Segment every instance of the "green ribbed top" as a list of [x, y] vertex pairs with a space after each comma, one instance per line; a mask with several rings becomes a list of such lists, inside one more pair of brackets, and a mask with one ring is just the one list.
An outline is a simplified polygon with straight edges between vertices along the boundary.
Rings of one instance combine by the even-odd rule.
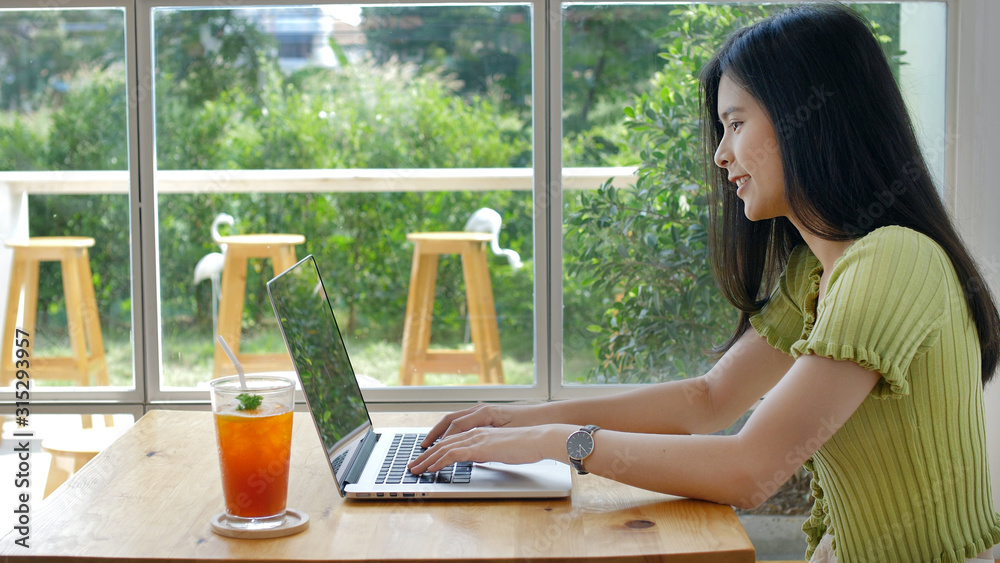
[[845, 424], [804, 466], [813, 473], [812, 490], [815, 501], [811, 515], [803, 527], [808, 543], [807, 560], [824, 534], [831, 534], [838, 562], [964, 562], [1000, 542], [1000, 518], [993, 506], [986, 444], [979, 340], [963, 296], [962, 286], [946, 254], [931, 238], [905, 227], [883, 227], [854, 242], [834, 264], [823, 301], [817, 303], [822, 265], [805, 244], [795, 248], [766, 306], [750, 319], [753, 326], [769, 343], [794, 357], [807, 354], [852, 361], [883, 376], [869, 396]]

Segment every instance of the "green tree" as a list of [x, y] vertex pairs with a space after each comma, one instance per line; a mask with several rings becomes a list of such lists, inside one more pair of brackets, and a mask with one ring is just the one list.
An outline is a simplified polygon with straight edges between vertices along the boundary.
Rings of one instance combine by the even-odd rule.
[[[162, 91], [166, 98], [181, 97], [187, 107], [198, 107], [202, 102], [218, 100], [225, 90], [237, 90], [254, 96], [260, 85], [260, 73], [276, 53], [276, 43], [273, 36], [263, 33], [258, 25], [244, 11], [230, 10], [169, 10], [157, 12], [153, 24], [158, 102]], [[157, 126], [161, 127], [165, 123], [158, 121]]]
[[127, 170], [127, 110], [124, 65], [119, 63], [101, 71], [80, 70], [73, 78], [73, 86], [65, 96], [63, 102], [52, 114], [48, 147], [48, 163], [51, 170]]
[[[434, 73], [419, 74], [415, 65], [394, 63], [377, 65], [369, 61], [339, 69], [314, 69], [286, 78], [272, 66], [266, 71], [257, 101], [236, 90], [222, 92], [218, 101], [204, 102], [200, 108], [182, 112], [183, 104], [173, 105], [168, 154], [170, 165], [178, 168], [237, 169], [487, 167], [506, 166], [531, 150], [517, 120], [504, 117], [490, 101], [476, 97], [465, 100], [455, 94], [456, 83]], [[237, 232], [301, 232], [308, 236], [304, 251], [316, 254], [325, 263], [338, 265], [328, 269], [327, 282], [339, 289], [333, 297], [348, 313], [345, 332], [389, 339], [400, 338], [411, 251], [404, 243], [407, 231], [460, 229], [471, 212], [481, 205], [491, 205], [503, 211], [508, 226], [504, 234], [522, 248], [531, 235], [530, 197], [527, 193], [421, 192], [347, 194], [200, 194], [163, 196], [160, 201], [161, 274], [170, 283], [160, 285], [165, 309], [205, 326], [209, 289], [192, 287], [191, 274], [197, 259], [214, 249], [207, 232], [213, 216], [224, 210], [237, 218]], [[272, 316], [263, 286], [271, 271], [253, 272], [248, 281], [247, 325]], [[460, 293], [461, 273], [456, 269], [441, 276], [441, 291]], [[442, 315], [453, 320], [451, 334], [461, 333], [462, 323], [458, 311]], [[219, 179], [219, 192], [226, 192], [223, 178]]]
[[47, 166], [46, 149], [47, 134], [45, 120], [27, 118], [18, 113], [0, 114], [0, 171], [19, 171], [42, 170]]
[[93, 10], [0, 10], [0, 109], [28, 113], [53, 104], [70, 88], [70, 77], [84, 67], [101, 71], [114, 64], [123, 64], [125, 51], [124, 28], [124, 10], [97, 9]]
[[[625, 108], [628, 143], [640, 152], [641, 160], [637, 185], [619, 190], [607, 184], [569, 204], [566, 238], [567, 271], [589, 296], [604, 296], [598, 307], [588, 308], [583, 300], [570, 301], [565, 315], [581, 324], [591, 315], [592, 349], [597, 365], [587, 378], [596, 382], [644, 382], [695, 376], [707, 371], [713, 360], [708, 350], [727, 336], [736, 314], [718, 292], [710, 272], [707, 253], [708, 223], [707, 190], [702, 176], [705, 160], [711, 157], [700, 144], [697, 74], [730, 31], [784, 8], [701, 4], [673, 8], [669, 24], [660, 30], [662, 68], [652, 75], [648, 89]], [[859, 11], [870, 18], [891, 60], [898, 66], [898, 6], [864, 6]]]
[[698, 132], [699, 110], [697, 73], [730, 31], [765, 13], [762, 8], [694, 5], [672, 9], [670, 23], [656, 34], [661, 40], [662, 69], [652, 76], [648, 93], [640, 94], [625, 111], [631, 143], [640, 148], [639, 180], [634, 187], [620, 190], [606, 184], [596, 192], [582, 194], [578, 205], [569, 215], [567, 231], [568, 271], [599, 295], [619, 297], [602, 304], [601, 322], [592, 322], [588, 328], [594, 335], [593, 348], [598, 364], [590, 378], [604, 382], [644, 382], [700, 375], [710, 364], [706, 348], [721, 339], [734, 314], [718, 292], [709, 272], [707, 251], [708, 225], [707, 192], [702, 180], [704, 158]]
[[525, 6], [379, 6], [362, 8], [362, 27], [373, 55], [379, 63], [395, 60], [419, 62], [421, 67], [455, 74], [462, 84], [460, 92], [464, 95], [483, 94], [493, 89], [501, 91], [507, 108], [527, 114], [532, 87], [531, 72], [531, 44], [530, 9]]
[[572, 137], [597, 125], [621, 124], [620, 108], [629, 103], [635, 92], [645, 88], [650, 78], [662, 65], [656, 33], [673, 19], [670, 7], [661, 5], [580, 5], [567, 6], [563, 11], [563, 84], [564, 132]]

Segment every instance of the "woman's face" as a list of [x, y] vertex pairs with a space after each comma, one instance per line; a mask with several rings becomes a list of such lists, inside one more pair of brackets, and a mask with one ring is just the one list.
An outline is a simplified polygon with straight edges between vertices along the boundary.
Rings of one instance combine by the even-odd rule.
[[769, 117], [755, 98], [739, 86], [724, 73], [719, 82], [717, 111], [725, 132], [714, 156], [715, 163], [728, 172], [728, 179], [736, 189], [737, 196], [744, 202], [746, 215], [749, 220], [755, 221], [791, 215], [785, 196], [783, 171], [778, 143]]

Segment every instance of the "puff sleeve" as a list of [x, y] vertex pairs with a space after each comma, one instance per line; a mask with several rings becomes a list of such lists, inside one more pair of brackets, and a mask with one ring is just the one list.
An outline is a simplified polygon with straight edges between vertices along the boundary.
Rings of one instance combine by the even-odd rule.
[[817, 307], [815, 324], [810, 332], [790, 347], [793, 357], [812, 354], [838, 360], [850, 360], [883, 376], [872, 392], [879, 397], [908, 395], [910, 388], [907, 375], [911, 361], [933, 345], [940, 333], [940, 327], [949, 295], [948, 280], [955, 275], [947, 255], [932, 239], [913, 230], [901, 227], [884, 227], [855, 242], [835, 263], [828, 280], [826, 295]]
[[804, 244], [795, 248], [789, 257], [788, 262], [768, 300], [760, 311], [750, 316], [750, 323], [759, 335], [765, 338], [770, 345], [790, 355], [791, 348], [802, 336], [807, 326], [811, 326], [813, 320], [811, 312], [815, 302], [814, 297], [810, 303], [810, 292], [815, 293], [818, 289], [818, 284], [821, 267], [819, 262]]

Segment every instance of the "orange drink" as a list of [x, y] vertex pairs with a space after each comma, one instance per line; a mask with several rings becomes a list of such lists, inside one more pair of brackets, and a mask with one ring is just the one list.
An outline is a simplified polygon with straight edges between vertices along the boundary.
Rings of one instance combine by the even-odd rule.
[[253, 529], [266, 529], [283, 524], [286, 507], [292, 431], [292, 409], [294, 398], [294, 384], [288, 379], [258, 376], [246, 376], [247, 389], [242, 389], [238, 377], [227, 377], [211, 382], [214, 415], [227, 520], [231, 527]]
[[239, 413], [216, 413], [215, 421], [218, 440], [222, 479], [227, 511], [231, 514], [246, 518], [256, 518], [272, 516], [285, 510], [291, 440], [292, 411], [282, 413], [256, 416]]

